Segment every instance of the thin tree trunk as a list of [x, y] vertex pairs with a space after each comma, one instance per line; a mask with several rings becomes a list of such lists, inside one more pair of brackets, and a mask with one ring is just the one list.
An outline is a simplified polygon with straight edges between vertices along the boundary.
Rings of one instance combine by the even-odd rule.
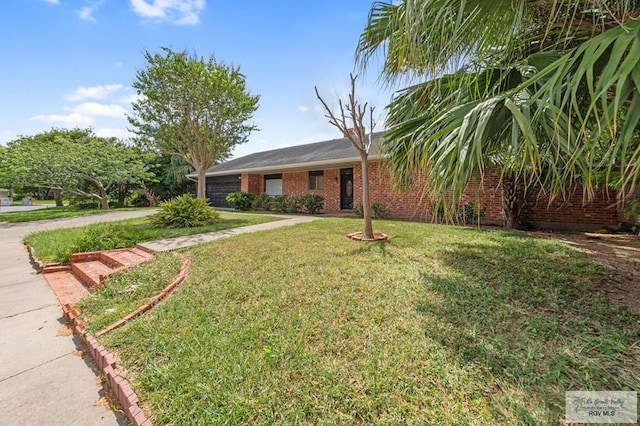
[[104, 210], [108, 210], [109, 208], [109, 198], [107, 193], [105, 189], [103, 188], [99, 188], [100, 193], [100, 197], [101, 209]]
[[366, 153], [360, 153], [362, 168], [362, 200], [364, 223], [363, 239], [369, 239], [369, 240], [374, 238], [372, 222], [372, 215], [369, 196], [368, 157]]
[[118, 192], [118, 207], [124, 207], [126, 197], [127, 193], [128, 184], [126, 183], [122, 183], [119, 185]]
[[502, 180], [502, 206], [504, 221], [504, 227], [510, 229], [519, 229], [522, 225], [522, 214], [524, 206], [524, 188], [520, 179], [512, 176], [505, 176]]
[[59, 189], [52, 189], [52, 193], [55, 203], [56, 207], [62, 207], [63, 205], [63, 203], [61, 195], [61, 190]]
[[197, 170], [198, 177], [197, 184], [197, 197], [200, 198], [206, 198], [206, 169], [202, 167], [198, 167]]

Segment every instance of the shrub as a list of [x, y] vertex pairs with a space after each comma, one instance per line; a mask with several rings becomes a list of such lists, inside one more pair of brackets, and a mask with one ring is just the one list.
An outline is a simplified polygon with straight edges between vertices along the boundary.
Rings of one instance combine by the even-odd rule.
[[362, 204], [356, 204], [354, 203], [352, 207], [352, 210], [355, 215], [361, 218], [363, 217], [363, 208]]
[[301, 202], [302, 204], [309, 214], [317, 214], [324, 206], [324, 197], [320, 195], [314, 194], [307, 194], [301, 197]]
[[[373, 217], [376, 218], [385, 219], [390, 217], [390, 211], [385, 204], [381, 203], [374, 203], [370, 206], [373, 211]], [[352, 206], [352, 210], [355, 215], [361, 218], [364, 216], [363, 208], [363, 204], [355, 204]]]
[[210, 207], [206, 199], [196, 198], [186, 194], [169, 201], [163, 202], [159, 204], [159, 212], [149, 218], [151, 225], [157, 227], [182, 228], [205, 226], [219, 221], [219, 213]]
[[284, 213], [296, 213], [302, 210], [302, 202], [301, 197], [284, 195], [278, 195], [273, 198], [274, 205], [277, 212]]
[[57, 256], [61, 262], [68, 262], [74, 253], [88, 252], [133, 247], [139, 242], [147, 239], [147, 233], [142, 229], [123, 228], [113, 224], [99, 224], [86, 227], [80, 236]]
[[437, 222], [451, 222], [458, 224], [462, 224], [469, 225], [478, 223], [478, 219], [485, 216], [486, 208], [481, 207], [478, 216], [478, 206], [468, 203], [463, 205], [457, 204], [454, 206], [455, 210], [450, 212], [450, 218], [445, 217], [445, 207], [441, 204], [433, 205], [431, 210], [435, 212], [435, 218]]
[[250, 210], [254, 201], [256, 197], [255, 194], [247, 192], [241, 191], [230, 193], [225, 197], [228, 204], [237, 210], [244, 211]]
[[266, 193], [262, 193], [262, 194], [256, 197], [255, 198], [252, 204], [252, 208], [255, 210], [263, 210], [267, 211], [273, 208], [273, 198]]
[[374, 215], [375, 218], [385, 219], [390, 217], [390, 211], [385, 204], [381, 203], [372, 203], [372, 208]]

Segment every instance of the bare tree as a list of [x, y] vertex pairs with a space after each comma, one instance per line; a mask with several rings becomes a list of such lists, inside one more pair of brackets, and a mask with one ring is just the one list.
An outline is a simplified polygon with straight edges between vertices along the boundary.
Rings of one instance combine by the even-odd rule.
[[[325, 112], [325, 117], [329, 119], [330, 124], [338, 128], [351, 143], [360, 156], [362, 168], [362, 205], [364, 221], [364, 229], [362, 237], [365, 240], [374, 240], [372, 221], [372, 215], [369, 196], [368, 159], [369, 151], [372, 144], [372, 135], [375, 123], [373, 116], [374, 107], [369, 107], [366, 101], [363, 105], [356, 97], [355, 90], [357, 75], [350, 74], [351, 88], [346, 104], [339, 98], [339, 113], [335, 114], [320, 95], [318, 89], [314, 86], [316, 95], [322, 104]], [[367, 135], [364, 120], [369, 119], [369, 132]]]

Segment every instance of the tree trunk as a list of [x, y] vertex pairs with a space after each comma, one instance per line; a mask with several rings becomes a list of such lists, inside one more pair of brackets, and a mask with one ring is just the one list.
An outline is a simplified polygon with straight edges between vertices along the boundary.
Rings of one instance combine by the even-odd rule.
[[104, 210], [108, 210], [109, 208], [109, 198], [107, 193], [105, 189], [103, 188], [99, 188], [100, 196], [101, 209]]
[[118, 201], [117, 205], [121, 208], [124, 207], [126, 197], [127, 193], [128, 185], [126, 182], [120, 184], [118, 190]]
[[370, 240], [374, 238], [372, 222], [372, 215], [369, 196], [368, 162], [367, 154], [360, 153], [362, 168], [362, 203], [364, 223], [363, 239], [368, 239]]
[[202, 167], [198, 167], [197, 170], [198, 177], [197, 184], [197, 197], [200, 198], [206, 198], [206, 168]]
[[144, 182], [140, 185], [144, 195], [149, 203], [150, 208], [151, 207], [157, 207], [158, 203], [157, 195], [151, 190], [147, 187], [145, 183]]
[[524, 206], [524, 188], [521, 180], [513, 176], [504, 176], [502, 180], [502, 206], [504, 221], [504, 227], [510, 229], [519, 229], [522, 225], [522, 214]]
[[52, 192], [53, 198], [55, 202], [56, 207], [62, 207], [63, 205], [62, 197], [61, 196], [61, 190], [59, 189], [52, 189]]

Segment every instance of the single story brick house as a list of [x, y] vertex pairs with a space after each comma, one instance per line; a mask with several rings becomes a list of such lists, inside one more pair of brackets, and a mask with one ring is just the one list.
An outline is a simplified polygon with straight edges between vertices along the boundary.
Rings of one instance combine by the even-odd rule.
[[[309, 193], [323, 195], [325, 202], [323, 212], [328, 213], [349, 212], [355, 204], [362, 203], [362, 184], [360, 158], [346, 137], [331, 140], [254, 153], [213, 166], [207, 172], [206, 192], [211, 204], [215, 207], [229, 207], [226, 201], [226, 194], [240, 190], [257, 194], [301, 196]], [[615, 206], [615, 193], [600, 193], [589, 205], [583, 205], [581, 190], [576, 190], [568, 199], [555, 201], [551, 204], [529, 193], [525, 219], [530, 223], [543, 228], [556, 229], [595, 229], [604, 226], [617, 226], [622, 220], [622, 212]], [[378, 143], [383, 132], [372, 134], [373, 143], [369, 154], [370, 195], [371, 203], [380, 203], [385, 205], [393, 217], [417, 220], [430, 220], [432, 202], [423, 196], [425, 182], [417, 182], [410, 188], [399, 192], [395, 190], [380, 163], [381, 155], [378, 149]], [[484, 213], [483, 224], [503, 225], [502, 198], [498, 173], [486, 174], [482, 186], [479, 190], [479, 201]], [[464, 194], [461, 204], [476, 204], [475, 186], [470, 184]]]

